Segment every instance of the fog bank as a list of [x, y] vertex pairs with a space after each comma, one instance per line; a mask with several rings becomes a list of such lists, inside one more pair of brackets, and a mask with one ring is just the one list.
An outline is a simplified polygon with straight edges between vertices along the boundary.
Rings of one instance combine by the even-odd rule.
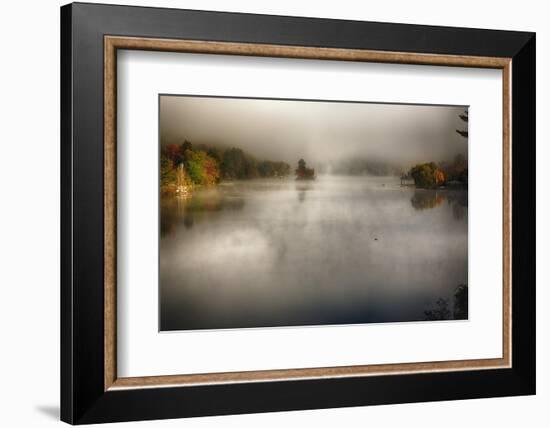
[[180, 144], [186, 139], [194, 144], [205, 144], [222, 147], [239, 147], [259, 159], [282, 160], [294, 165], [299, 158], [304, 157], [310, 165], [335, 164], [352, 159], [364, 159], [407, 166], [419, 162], [449, 160], [459, 153], [467, 156], [467, 140], [456, 133], [455, 129], [466, 129], [467, 125], [458, 116], [464, 112], [465, 107], [333, 102], [299, 101], [177, 96], [162, 96], [160, 102], [161, 145]]

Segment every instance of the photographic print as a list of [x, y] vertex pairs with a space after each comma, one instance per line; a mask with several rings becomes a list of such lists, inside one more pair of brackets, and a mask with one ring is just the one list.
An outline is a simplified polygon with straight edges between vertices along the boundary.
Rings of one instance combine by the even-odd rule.
[[461, 320], [468, 319], [468, 106], [394, 104], [339, 101], [241, 98], [179, 95], [159, 95], [159, 217], [159, 317], [160, 331], [360, 324], [371, 323]]

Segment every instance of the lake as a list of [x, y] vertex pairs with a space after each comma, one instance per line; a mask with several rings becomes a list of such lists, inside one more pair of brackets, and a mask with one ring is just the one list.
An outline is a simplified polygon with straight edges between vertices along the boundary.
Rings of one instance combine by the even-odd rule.
[[446, 299], [452, 311], [453, 295], [458, 285], [468, 283], [468, 223], [467, 190], [423, 190], [401, 185], [398, 177], [363, 177], [321, 176], [313, 181], [296, 181], [292, 179], [262, 179], [221, 183], [215, 187], [195, 189], [189, 198], [161, 197], [160, 254], [160, 330], [175, 330], [292, 326], [418, 321], [427, 320], [426, 311], [436, 308], [438, 299]]

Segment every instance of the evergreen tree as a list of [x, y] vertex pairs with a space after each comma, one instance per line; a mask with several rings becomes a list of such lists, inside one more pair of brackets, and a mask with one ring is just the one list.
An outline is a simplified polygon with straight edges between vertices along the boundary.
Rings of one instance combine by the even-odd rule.
[[459, 115], [460, 119], [466, 123], [466, 130], [461, 130], [457, 129], [456, 132], [465, 138], [468, 138], [468, 110], [466, 109], [463, 114]]

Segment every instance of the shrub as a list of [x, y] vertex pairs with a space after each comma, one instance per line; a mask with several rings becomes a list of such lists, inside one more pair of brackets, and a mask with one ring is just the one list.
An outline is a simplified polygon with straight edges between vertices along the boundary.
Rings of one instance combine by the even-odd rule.
[[436, 187], [435, 172], [437, 168], [436, 163], [430, 162], [432, 163], [417, 164], [411, 169], [410, 174], [414, 180], [416, 187], [423, 188], [432, 188]]
[[416, 187], [429, 189], [434, 188], [441, 185], [445, 183], [447, 179], [447, 176], [443, 170], [437, 166], [434, 162], [429, 162], [431, 163], [418, 164], [413, 167], [410, 171], [410, 176], [414, 179]]

